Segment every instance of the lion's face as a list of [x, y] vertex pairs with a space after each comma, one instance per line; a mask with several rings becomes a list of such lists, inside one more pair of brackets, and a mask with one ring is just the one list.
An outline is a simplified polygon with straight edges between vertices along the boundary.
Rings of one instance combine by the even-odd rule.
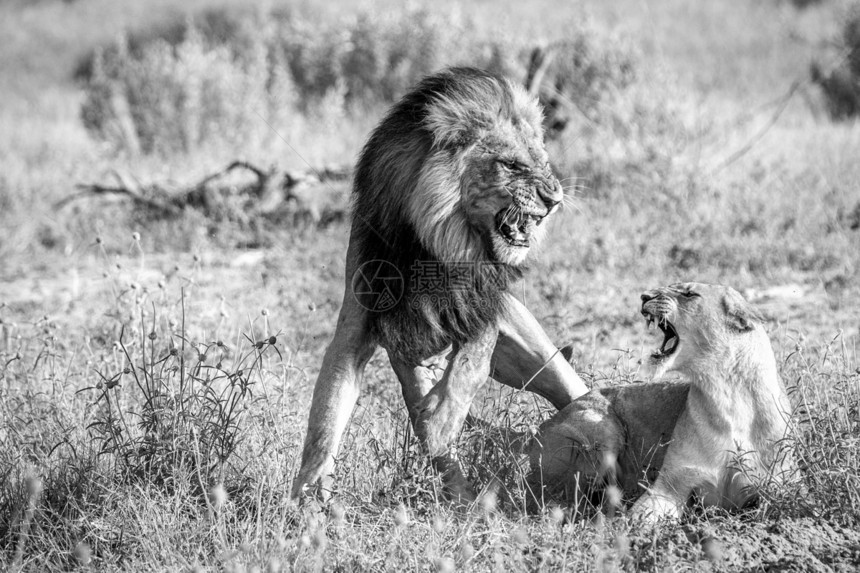
[[424, 125], [434, 139], [431, 153], [421, 170], [419, 181], [409, 203], [409, 211], [419, 236], [435, 255], [445, 261], [493, 261], [515, 267], [522, 266], [543, 238], [546, 230], [545, 220], [563, 200], [563, 189], [551, 170], [543, 141], [542, 113], [537, 100], [519, 86], [503, 80], [483, 76], [460, 84], [452, 80], [445, 86], [448, 92], [436, 96], [428, 105]]
[[647, 291], [641, 295], [642, 304], [641, 311], [649, 326], [656, 325], [663, 335], [662, 345], [649, 357], [655, 379], [670, 371], [684, 372], [695, 368], [697, 360], [710, 360], [715, 349], [724, 349], [730, 346], [731, 339], [751, 330], [762, 320], [760, 316], [738, 292], [729, 287], [696, 283], [680, 283]]
[[557, 207], [563, 198], [563, 189], [550, 169], [546, 153], [540, 142], [530, 141], [508, 125], [509, 134], [501, 138], [494, 134], [478, 144], [466, 158], [468, 165], [461, 185], [462, 205], [469, 223], [483, 238], [491, 259], [517, 267], [525, 262], [531, 250], [543, 240], [546, 231], [545, 220]]

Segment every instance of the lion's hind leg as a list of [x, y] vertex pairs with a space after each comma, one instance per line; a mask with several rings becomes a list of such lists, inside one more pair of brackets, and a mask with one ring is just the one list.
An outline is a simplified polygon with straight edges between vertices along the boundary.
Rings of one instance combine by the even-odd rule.
[[405, 370], [402, 365], [393, 364], [404, 387], [404, 394], [416, 434], [438, 471], [442, 474], [447, 492], [454, 501], [467, 504], [475, 499], [474, 490], [465, 477], [455, 456], [449, 450], [463, 426], [473, 399], [489, 377], [490, 361], [499, 331], [490, 327], [475, 340], [456, 346], [450, 355], [442, 378], [432, 386], [425, 375], [416, 377], [416, 370]]
[[411, 422], [414, 427], [422, 406], [423, 401], [433, 388], [442, 378], [444, 373], [447, 369], [449, 349], [444, 354], [419, 364], [412, 364], [400, 359], [393, 353], [389, 351], [389, 359], [392, 367], [401, 385], [401, 390]]

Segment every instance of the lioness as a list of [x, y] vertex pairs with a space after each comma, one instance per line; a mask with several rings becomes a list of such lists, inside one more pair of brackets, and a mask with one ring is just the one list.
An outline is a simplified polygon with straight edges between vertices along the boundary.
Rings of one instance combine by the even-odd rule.
[[321, 484], [325, 496], [338, 447], [359, 394], [363, 370], [377, 346], [384, 347], [399, 381], [415, 433], [443, 475], [452, 497], [467, 501], [474, 496], [449, 448], [462, 426], [474, 397], [489, 375], [506, 384], [538, 393], [560, 409], [588, 390], [525, 307], [510, 294], [509, 287], [519, 279], [546, 230], [546, 218], [554, 212], [563, 198], [563, 189], [551, 170], [544, 147], [541, 110], [535, 98], [516, 84], [476, 69], [455, 68], [427, 77], [392, 108], [371, 135], [360, 156], [354, 182], [352, 227], [346, 258], [346, 287], [334, 337], [326, 352], [315, 387], [300, 470], [293, 483], [292, 496], [297, 498], [307, 486]]
[[592, 390], [542, 424], [529, 452], [533, 482], [573, 485], [581, 489], [615, 478], [625, 494], [631, 498], [641, 491], [640, 482], [648, 483], [659, 470], [659, 476], [632, 507], [633, 516], [648, 521], [679, 517], [693, 492], [704, 505], [717, 505], [727, 508], [743, 507], [756, 497], [756, 484], [766, 479], [782, 480], [792, 468], [791, 460], [781, 453], [780, 442], [787, 434], [790, 405], [777, 371], [774, 355], [759, 314], [734, 290], [725, 286], [685, 283], [643, 292], [641, 311], [649, 325], [657, 324], [665, 339], [649, 360], [657, 378], [673, 370], [685, 376], [686, 382], [656, 382]]

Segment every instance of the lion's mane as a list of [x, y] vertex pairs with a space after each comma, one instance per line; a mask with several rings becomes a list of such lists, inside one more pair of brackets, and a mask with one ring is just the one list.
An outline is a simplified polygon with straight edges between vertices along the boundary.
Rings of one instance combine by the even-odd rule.
[[[493, 262], [483, 238], [469, 224], [459, 204], [466, 165], [464, 150], [478, 141], [506, 135], [492, 133], [501, 117], [523, 127], [542, 145], [541, 112], [536, 102], [521, 88], [486, 72], [457, 67], [426, 78], [392, 108], [370, 137], [359, 158], [354, 182], [352, 231], [359, 265], [366, 261], [383, 260], [395, 266], [403, 277], [403, 295], [392, 308], [370, 314], [372, 332], [386, 349], [404, 358], [419, 359], [471, 338], [496, 320], [505, 288], [522, 275], [523, 268]], [[415, 286], [415, 262], [435, 263], [444, 268], [465, 264], [480, 269], [466, 287], [447, 290], [442, 297], [428, 297]]]

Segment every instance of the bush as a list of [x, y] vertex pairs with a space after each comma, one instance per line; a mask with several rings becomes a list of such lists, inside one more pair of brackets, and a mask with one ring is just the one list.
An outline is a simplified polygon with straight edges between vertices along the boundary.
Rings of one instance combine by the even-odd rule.
[[539, 86], [528, 86], [538, 91], [540, 100], [546, 111], [548, 136], [552, 138], [558, 135], [571, 120], [573, 115], [580, 114], [590, 121], [597, 121], [606, 114], [603, 108], [607, 99], [628, 87], [635, 81], [637, 63], [632, 50], [618, 47], [616, 42], [607, 43], [605, 38], [588, 27], [577, 27], [570, 38], [556, 43], [545, 49], [537, 48], [532, 51], [525, 83], [539, 82]]
[[843, 26], [842, 35], [843, 48], [848, 52], [847, 56], [848, 66], [852, 74], [856, 79], [860, 78], [860, 3], [855, 3], [850, 10]]
[[[353, 18], [323, 23], [285, 13], [256, 14], [222, 9], [203, 13], [199, 18], [142, 33], [131, 34], [89, 56], [77, 69], [85, 84], [86, 99], [81, 110], [85, 126], [98, 137], [130, 152], [157, 153], [187, 152], [215, 139], [235, 146], [264, 135], [267, 128], [256, 114], [265, 115], [270, 123], [278, 123], [278, 114], [309, 114], [327, 117], [351, 110], [377, 109], [398, 99], [422, 77], [448, 65], [473, 65], [523, 81], [534, 71], [534, 47], [474, 38], [464, 23], [435, 15], [424, 9], [409, 9], [395, 13], [364, 12]], [[550, 46], [551, 62], [541, 73], [543, 87], [537, 92], [548, 111], [547, 123], [552, 135], [562, 131], [573, 113], [581, 113], [591, 120], [603, 115], [604, 100], [634, 82], [636, 62], [628, 49], [615, 48], [604, 36], [586, 27], [575, 27], [569, 37]]]
[[561, 43], [541, 94], [547, 113], [546, 126], [552, 142], [548, 149], [560, 174], [568, 178], [564, 183], [571, 185], [577, 183], [589, 195], [604, 196], [613, 190], [622, 191], [614, 199], [635, 204], [641, 201], [641, 191], [647, 190], [651, 202], [662, 198], [675, 199], [688, 187], [680, 182], [686, 176], [678, 167], [676, 159], [694, 135], [694, 126], [686, 120], [686, 99], [673, 78], [653, 66], [648, 66], [634, 48], [589, 27], [577, 28], [572, 40]]
[[210, 140], [237, 146], [270, 135], [268, 127], [256, 114], [260, 114], [271, 124], [279, 124], [283, 114], [315, 112], [330, 115], [346, 105], [363, 107], [394, 101], [421, 77], [453, 61], [460, 50], [455, 27], [424, 10], [410, 10], [390, 17], [366, 13], [349, 22], [334, 22], [324, 25], [281, 13], [262, 15], [223, 10], [205, 12], [201, 18], [141, 34], [132, 34], [96, 52], [78, 66], [77, 76], [84, 81], [86, 97], [81, 112], [85, 127], [97, 137], [125, 151], [164, 154], [192, 151]]
[[271, 122], [274, 115], [284, 109], [283, 97], [291, 92], [287, 74], [280, 73], [270, 62], [272, 55], [263, 37], [241, 50], [225, 46], [213, 46], [192, 27], [176, 46], [166, 40], [158, 39], [137, 50], [131, 50], [126, 41], [122, 39], [110, 53], [96, 53], [86, 88], [86, 98], [82, 107], [82, 117], [85, 127], [100, 138], [122, 149], [133, 152], [156, 153], [190, 152], [208, 141], [220, 141], [239, 146], [253, 138], [267, 135], [268, 126], [259, 120], [261, 116]]
[[[227, 46], [238, 48], [252, 44], [254, 40], [254, 28], [247, 25], [248, 21], [260, 22], [260, 18], [246, 10], [218, 8], [201, 11], [191, 19], [171, 20], [161, 25], [130, 31], [119, 41], [99, 48], [85, 56], [79, 63], [74, 72], [74, 79], [85, 83], [93, 77], [97, 57], [112, 62], [129, 55], [136, 59], [140, 58], [144, 50], [153, 43], [162, 41], [173, 47], [182, 43], [193, 33], [203, 40], [208, 48]], [[283, 13], [274, 13], [266, 17], [284, 17]]]
[[817, 6], [824, 3], [825, 0], [791, 0], [791, 3], [795, 8], [802, 9], [808, 8], [813, 6]]
[[81, 391], [91, 395], [97, 408], [88, 429], [101, 455], [107, 455], [113, 460], [118, 481], [153, 484], [172, 489], [177, 479], [191, 478], [191, 490], [204, 495], [209, 487], [224, 480], [226, 464], [233, 456], [244, 432], [243, 421], [253, 400], [253, 388], [267, 353], [278, 352], [276, 335], [254, 341], [246, 335], [247, 348], [232, 348], [220, 341], [200, 342], [188, 339], [185, 332], [184, 297], [183, 292], [181, 324], [145, 326], [143, 316], [136, 336], [126, 338], [124, 327], [114, 345], [115, 371], [97, 371], [98, 383]]
[[394, 14], [365, 12], [349, 22], [334, 22], [321, 26], [316, 22], [293, 19], [284, 26], [281, 36], [290, 71], [302, 101], [306, 104], [322, 98], [328, 93], [341, 87], [345, 90], [345, 98], [348, 103], [359, 104], [389, 103], [394, 101], [422, 77], [446, 65], [457, 63], [459, 54], [468, 52], [462, 29], [457, 23], [445, 20], [423, 9], [409, 9]]
[[810, 70], [811, 81], [819, 85], [825, 99], [826, 109], [832, 120], [839, 121], [846, 120], [860, 116], [860, 3], [855, 3], [849, 10], [842, 29], [841, 48], [845, 55], [845, 60], [832, 70], [824, 70], [817, 62], [812, 64]]

